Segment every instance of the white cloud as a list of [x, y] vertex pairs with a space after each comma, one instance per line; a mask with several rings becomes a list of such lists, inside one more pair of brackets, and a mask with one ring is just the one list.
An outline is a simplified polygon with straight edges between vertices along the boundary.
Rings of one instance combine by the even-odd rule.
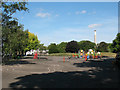
[[48, 13], [38, 13], [35, 15], [42, 18], [47, 17], [48, 17], [52, 14]]
[[84, 10], [80, 12], [83, 14], [87, 12], [88, 11]]
[[95, 28], [101, 26], [101, 24], [91, 24], [87, 26], [90, 28]]
[[76, 15], [88, 13], [87, 12], [86, 10], [81, 10], [83, 11], [76, 11]]

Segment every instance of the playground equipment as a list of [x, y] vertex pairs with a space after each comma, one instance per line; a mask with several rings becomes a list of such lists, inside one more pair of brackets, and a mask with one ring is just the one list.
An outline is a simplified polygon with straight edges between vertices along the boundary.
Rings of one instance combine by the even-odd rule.
[[[101, 52], [96, 52], [91, 49], [89, 49], [88, 52], [84, 53], [86, 52], [83, 50], [79, 50], [77, 54], [76, 52], [74, 53], [73, 53], [71, 57], [74, 58], [85, 58], [85, 61], [89, 60], [88, 59], [92, 60], [90, 59], [96, 59], [100, 58], [101, 60], [102, 56]], [[69, 58], [70, 60], [70, 57]]]

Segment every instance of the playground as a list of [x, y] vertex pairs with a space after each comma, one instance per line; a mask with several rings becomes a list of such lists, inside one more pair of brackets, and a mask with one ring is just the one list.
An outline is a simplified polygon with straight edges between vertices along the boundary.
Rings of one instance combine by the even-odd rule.
[[118, 67], [113, 64], [114, 58], [107, 57], [97, 58], [85, 60], [85, 58], [79, 58], [73, 57], [69, 58], [68, 56], [38, 56], [38, 58], [36, 59], [32, 59], [36, 57], [32, 56], [25, 56], [24, 58], [19, 61], [14, 61], [5, 65], [2, 66], [2, 88], [43, 88], [41, 89], [48, 88], [118, 88], [119, 86], [119, 80], [120, 72], [118, 68]]

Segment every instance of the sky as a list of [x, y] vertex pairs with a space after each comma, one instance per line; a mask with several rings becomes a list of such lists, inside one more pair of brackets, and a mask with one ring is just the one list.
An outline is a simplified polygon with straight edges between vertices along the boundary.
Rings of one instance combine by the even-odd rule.
[[27, 8], [28, 6], [29, 10], [29, 14], [28, 12], [21, 11], [23, 12], [18, 12], [12, 17], [17, 17], [19, 22], [19, 23], [24, 24], [25, 31], [27, 29], [32, 33], [33, 33], [39, 37], [37, 38], [41, 41], [39, 42], [43, 44], [47, 47], [50, 43], [54, 43], [58, 44], [62, 42], [68, 42], [73, 40], [77, 41], [88, 40], [92, 42], [94, 42], [94, 31], [95, 29], [97, 34], [96, 41], [98, 43], [99, 43], [103, 41], [108, 43], [112, 43], [112, 42], [116, 37], [117, 32], [118, 34], [118, 3], [116, 2], [28, 2]]

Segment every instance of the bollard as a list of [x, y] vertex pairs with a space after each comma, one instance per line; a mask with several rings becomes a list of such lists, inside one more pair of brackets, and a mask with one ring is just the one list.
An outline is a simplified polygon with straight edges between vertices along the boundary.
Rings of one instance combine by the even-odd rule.
[[63, 62], [65, 62], [65, 56], [63, 56]]

